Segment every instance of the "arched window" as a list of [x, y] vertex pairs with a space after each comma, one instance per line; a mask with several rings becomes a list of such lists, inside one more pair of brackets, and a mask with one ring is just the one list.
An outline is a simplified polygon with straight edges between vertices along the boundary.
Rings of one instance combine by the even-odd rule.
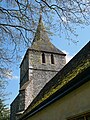
[[45, 60], [45, 55], [46, 54], [42, 53], [42, 63], [43, 63], [47, 62]]
[[54, 64], [54, 56], [55, 55], [51, 54], [51, 64]]

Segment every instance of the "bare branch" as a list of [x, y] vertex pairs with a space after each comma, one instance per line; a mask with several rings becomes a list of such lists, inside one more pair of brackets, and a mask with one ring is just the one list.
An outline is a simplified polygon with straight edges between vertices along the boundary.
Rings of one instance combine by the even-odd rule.
[[0, 23], [0, 26], [9, 26], [15, 28], [23, 28], [21, 29], [27, 30], [32, 32], [34, 31], [23, 26], [18, 25], [6, 24]]
[[20, 55], [19, 51], [20, 51], [24, 48], [20, 46], [22, 46], [26, 47], [26, 46], [30, 45], [32, 40], [35, 33], [36, 28], [38, 23], [38, 21], [40, 14], [40, 10], [42, 10], [42, 12], [43, 18], [45, 22], [50, 27], [48, 28], [52, 28], [51, 30], [52, 32], [52, 29], [60, 30], [60, 34], [62, 32], [64, 32], [65, 36], [70, 39], [71, 33], [76, 36], [78, 36], [77, 35], [74, 28], [78, 25], [78, 26], [90, 24], [90, 1], [88, 0], [16, 0], [10, 1], [8, 0], [8, 2], [0, 1], [0, 44], [0, 54], [1, 58], [0, 60], [1, 64], [0, 65], [6, 67], [10, 65], [10, 62], [14, 61], [16, 56], [16, 60], [18, 55]]

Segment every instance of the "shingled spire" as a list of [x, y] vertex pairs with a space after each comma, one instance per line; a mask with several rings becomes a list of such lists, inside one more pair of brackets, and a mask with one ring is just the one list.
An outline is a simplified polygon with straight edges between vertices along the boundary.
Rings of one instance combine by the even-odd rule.
[[40, 13], [40, 17], [37, 29], [35, 35], [34, 39], [30, 48], [30, 49], [34, 49], [35, 50], [49, 52], [61, 54], [65, 54], [63, 52], [58, 49], [51, 43], [46, 30], [43, 23], [42, 19], [42, 15]]

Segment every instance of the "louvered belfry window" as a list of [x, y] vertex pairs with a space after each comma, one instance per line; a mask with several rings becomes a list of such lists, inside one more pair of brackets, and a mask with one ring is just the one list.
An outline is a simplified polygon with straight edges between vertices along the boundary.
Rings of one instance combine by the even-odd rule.
[[45, 58], [45, 54], [43, 52], [42, 55], [42, 63], [45, 63], [46, 62]]
[[54, 56], [55, 55], [51, 54], [51, 64], [54, 64]]

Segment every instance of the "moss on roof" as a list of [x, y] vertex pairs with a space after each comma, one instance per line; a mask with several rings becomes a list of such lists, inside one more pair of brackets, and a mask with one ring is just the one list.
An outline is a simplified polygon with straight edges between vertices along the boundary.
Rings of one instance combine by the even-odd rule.
[[88, 68], [90, 68], [90, 42], [74, 57], [66, 66], [65, 64], [65, 67], [54, 76], [44, 87], [33, 101], [25, 112], [24, 114], [28, 113], [29, 112], [39, 105], [41, 103], [47, 99], [52, 95], [59, 90], [65, 85], [71, 81], [78, 75], [84, 71]]
[[60, 79], [60, 82], [59, 80], [58, 85], [56, 84], [51, 87], [50, 88], [48, 92], [48, 90], [44, 91], [43, 90], [40, 92], [43, 92], [43, 95], [39, 95], [42, 96], [39, 100], [38, 98], [36, 102], [35, 100], [35, 102], [32, 106], [32, 108], [31, 106], [29, 110], [28, 108], [29, 111], [33, 109], [41, 103], [48, 98], [57, 91], [65, 85], [79, 74], [89, 67], [90, 67], [90, 61], [88, 60], [84, 62], [86, 62], [86, 63], [76, 67], [73, 71], [70, 71], [67, 75], [62, 78], [64, 79]]

